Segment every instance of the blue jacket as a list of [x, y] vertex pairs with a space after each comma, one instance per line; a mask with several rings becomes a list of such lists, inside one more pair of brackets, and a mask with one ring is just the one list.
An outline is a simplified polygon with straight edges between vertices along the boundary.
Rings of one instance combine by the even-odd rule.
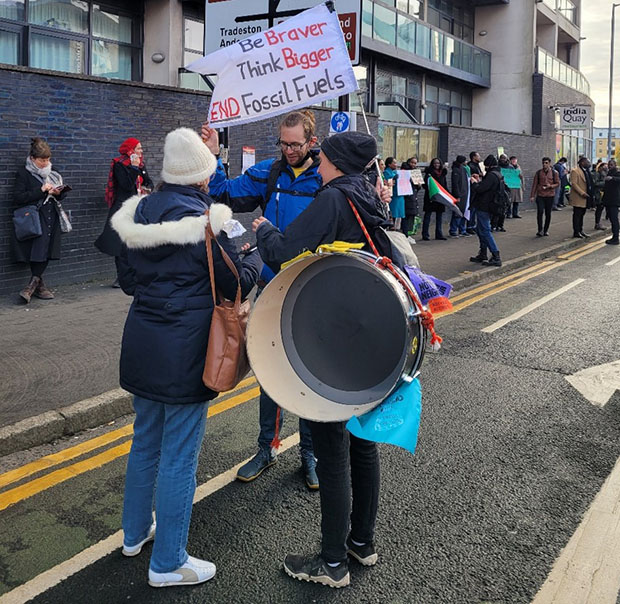
[[[203, 385], [202, 378], [213, 306], [213, 302], [205, 246], [206, 209], [213, 203], [206, 194], [193, 187], [165, 184], [161, 190], [143, 198], [136, 196], [130, 197], [110, 221], [127, 248], [119, 260], [119, 280], [125, 293], [135, 296], [124, 327], [120, 365], [120, 383], [123, 388], [141, 397], [169, 404], [205, 402], [218, 394]], [[210, 209], [211, 225], [220, 243], [235, 264], [241, 279], [242, 296], [247, 296], [257, 279], [262, 263], [257, 253], [250, 254], [241, 262], [232, 243], [221, 230], [223, 223], [231, 217], [230, 209], [220, 204], [213, 204]], [[218, 246], [214, 244], [214, 272], [218, 291], [228, 299], [234, 299], [237, 288], [236, 278], [225, 264]]]
[[[307, 208], [322, 185], [322, 180], [318, 172], [319, 161], [317, 152], [312, 152], [313, 164], [296, 178], [291, 168], [283, 157], [281, 160], [273, 159], [265, 160], [249, 168], [243, 175], [231, 180], [227, 179], [223, 166], [219, 160], [217, 170], [209, 184], [210, 194], [219, 201], [231, 207], [234, 212], [253, 212], [260, 206], [265, 217], [282, 231]], [[274, 162], [279, 162], [279, 173], [273, 193], [266, 200], [268, 180]], [[261, 274], [262, 279], [267, 282], [275, 276], [272, 270], [265, 266]]]

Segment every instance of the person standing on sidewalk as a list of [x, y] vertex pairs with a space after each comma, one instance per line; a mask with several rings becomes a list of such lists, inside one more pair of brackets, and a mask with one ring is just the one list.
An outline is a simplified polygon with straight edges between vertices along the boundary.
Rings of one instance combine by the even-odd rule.
[[[407, 236], [412, 233], [416, 216], [418, 216], [418, 203], [417, 196], [422, 185], [414, 184], [412, 179], [412, 194], [404, 196], [405, 216], [402, 220], [401, 225], [401, 231]], [[402, 163], [401, 170], [405, 170], [409, 171], [416, 170], [418, 161], [416, 157], [410, 157], [407, 161]]]
[[[542, 160], [542, 168], [537, 171], [534, 177], [530, 197], [531, 202], [536, 202], [537, 208], [537, 218], [538, 230], [536, 234], [537, 237], [548, 236], [551, 219], [552, 208], [555, 196], [555, 192], [560, 185], [560, 179], [558, 173], [551, 166], [551, 159], [545, 156]], [[544, 215], [544, 226], [543, 223], [543, 213]]]
[[[100, 252], [115, 257], [115, 262], [118, 266], [118, 258], [121, 254], [122, 246], [119, 237], [110, 224], [110, 220], [119, 209], [124, 201], [130, 197], [145, 190], [152, 190], [153, 183], [147, 172], [144, 162], [142, 145], [138, 139], [131, 137], [125, 140], [119, 147], [120, 156], [112, 160], [105, 192], [105, 201], [109, 210], [103, 230], [94, 244]], [[118, 277], [111, 286], [119, 287]]]
[[[491, 227], [492, 231], [502, 232], [506, 232], [504, 226], [506, 215], [510, 210], [510, 199], [508, 196], [506, 207], [504, 211], [496, 212], [491, 216]], [[501, 154], [498, 159], [498, 164], [505, 183], [504, 172], [509, 169], [512, 169], [509, 162], [508, 156], [504, 154]]]
[[[469, 175], [465, 165], [466, 161], [466, 157], [462, 155], [458, 155], [452, 165], [451, 178], [451, 193], [458, 201], [459, 210], [464, 213], [466, 209], [465, 207], [470, 190], [469, 183]], [[466, 231], [467, 221], [464, 216], [459, 217], [454, 211], [452, 215], [449, 228], [449, 234], [451, 237], [466, 236], [472, 236]]]
[[[374, 566], [378, 558], [374, 543], [375, 524], [379, 502], [380, 476], [380, 461], [376, 443], [356, 437], [347, 431], [345, 422], [328, 422], [310, 421], [312, 436], [318, 461], [317, 471], [320, 479], [321, 527], [321, 551], [318, 555], [290, 554], [284, 558], [284, 570], [290, 577], [338, 588], [348, 586], [350, 582], [348, 555], [365, 566]], [[262, 216], [253, 222], [258, 248], [266, 262], [275, 268], [306, 250], [315, 250], [319, 245], [333, 242], [366, 243], [366, 239], [348, 200], [355, 206], [365, 227], [372, 237], [377, 228], [386, 224], [382, 214], [381, 201], [362, 173], [377, 151], [376, 141], [372, 136], [359, 132], [349, 132], [334, 135], [324, 140], [321, 146], [320, 172], [324, 184], [313, 203], [282, 232]]]
[[63, 181], [60, 174], [52, 170], [51, 157], [51, 150], [47, 142], [38, 137], [31, 139], [30, 152], [24, 167], [19, 168], [16, 175], [14, 191], [14, 199], [18, 207], [37, 204], [42, 231], [41, 235], [19, 242], [13, 232], [11, 241], [16, 262], [29, 263], [31, 275], [29, 283], [20, 293], [22, 300], [29, 304], [32, 296], [45, 300], [53, 299], [54, 295], [44, 283], [42, 277], [48, 265], [49, 260], [56, 260], [60, 258], [62, 232], [59, 219], [57, 202], [67, 194], [63, 189]]
[[603, 202], [607, 210], [611, 224], [612, 230], [612, 237], [605, 242], [611, 245], [619, 245], [620, 241], [619, 237], [620, 231], [619, 216], [618, 216], [620, 205], [620, 171], [617, 166], [617, 162], [612, 158], [609, 162], [609, 172], [605, 179], [605, 185], [604, 189]]
[[442, 219], [445, 206], [440, 203], [430, 200], [428, 182], [431, 177], [435, 179], [443, 188], [447, 190], [447, 170], [443, 166], [443, 161], [439, 158], [433, 158], [425, 170], [424, 177], [424, 187], [425, 191], [423, 208], [424, 214], [422, 228], [422, 239], [426, 241], [430, 240], [430, 224], [433, 212], [435, 215], [435, 240], [447, 240], [442, 231]]
[[[483, 175], [480, 167], [481, 159], [479, 152], [473, 151], [469, 153], [470, 160], [467, 164], [467, 169], [468, 167], [470, 177], [478, 178], [478, 180], [482, 180]], [[476, 210], [473, 201], [476, 194], [472, 188], [470, 203], [470, 217], [468, 222], [467, 231], [471, 234], [477, 234], [476, 223]]]
[[518, 163], [518, 158], [511, 155], [507, 169], [502, 169], [502, 174], [504, 177], [510, 196], [510, 204], [506, 214], [506, 218], [518, 219], [522, 218], [519, 213], [519, 206], [522, 201], [524, 183], [522, 171]]
[[570, 173], [570, 180], [571, 190], [569, 196], [569, 202], [573, 209], [573, 238], [587, 238], [590, 236], [583, 232], [583, 223], [587, 208], [593, 199], [593, 183], [590, 171], [590, 163], [587, 157], [581, 157], [578, 162], [578, 166], [572, 169]]
[[[491, 231], [491, 216], [494, 210], [494, 203], [500, 187], [504, 185], [497, 159], [492, 155], [488, 155], [484, 162], [486, 173], [479, 183], [473, 182], [471, 187], [475, 192], [473, 204], [477, 214], [477, 232], [480, 246], [478, 254], [470, 258], [471, 262], [481, 263], [486, 266], [493, 266], [502, 267], [500, 253]], [[490, 261], [487, 256], [487, 249], [492, 255]]]
[[593, 174], [594, 204], [595, 202], [595, 223], [594, 230], [607, 230], [601, 224], [602, 215], [604, 208], [603, 197], [606, 179], [608, 175], [609, 169], [607, 162], [601, 162]]
[[568, 185], [568, 181], [567, 158], [561, 157], [553, 167], [558, 173], [560, 180], [560, 187], [556, 188], [552, 210], [556, 211], [566, 206], [564, 202], [566, 188]]
[[[242, 297], [246, 297], [255, 284], [263, 263], [255, 250], [240, 261], [234, 245], [221, 230], [233, 212], [223, 204], [214, 204], [206, 192], [217, 162], [197, 133], [187, 128], [179, 128], [166, 135], [162, 173], [163, 186], [152, 195], [130, 197], [112, 217], [112, 226], [124, 245], [119, 258], [119, 280], [124, 292], [134, 297], [124, 327], [120, 364], [120, 385], [134, 395], [135, 418], [133, 439], [127, 465], [122, 523], [124, 534], [122, 554], [131, 557], [138, 555], [146, 542], [154, 539], [148, 573], [149, 586], [158, 587], [198, 584], [211, 579], [216, 571], [214, 563], [188, 556], [186, 549], [196, 482], [196, 469], [205, 429], [208, 401], [219, 395], [203, 384], [202, 378], [214, 304], [205, 245], [205, 227], [210, 224], [217, 240], [235, 266], [239, 276]], [[234, 299], [238, 288], [237, 278], [227, 265], [219, 245], [212, 243], [216, 288], [228, 299]], [[156, 524], [151, 518], [154, 501]]]

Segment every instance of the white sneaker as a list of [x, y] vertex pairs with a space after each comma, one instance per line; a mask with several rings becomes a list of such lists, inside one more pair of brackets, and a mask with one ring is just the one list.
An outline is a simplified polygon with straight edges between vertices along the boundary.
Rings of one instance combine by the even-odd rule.
[[187, 561], [177, 570], [165, 573], [158, 573], [149, 569], [149, 577], [148, 584], [153, 587], [161, 587], [185, 585], [196, 585], [207, 581], [214, 577], [216, 570], [216, 566], [212, 563], [208, 561], [202, 560], [189, 556]]
[[137, 544], [133, 546], [128, 546], [123, 542], [122, 555], [129, 557], [137, 556], [141, 551], [143, 546], [148, 542], [153, 540], [155, 536], [156, 528], [156, 521], [153, 521], [148, 534], [146, 538]]

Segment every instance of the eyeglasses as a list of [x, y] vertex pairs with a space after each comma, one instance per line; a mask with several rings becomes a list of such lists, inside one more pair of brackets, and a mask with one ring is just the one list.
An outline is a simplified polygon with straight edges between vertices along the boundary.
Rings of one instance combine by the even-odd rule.
[[296, 152], [300, 151], [309, 141], [307, 140], [302, 143], [297, 142], [289, 143], [282, 141], [279, 138], [276, 142], [276, 146], [279, 146], [283, 151], [290, 150]]

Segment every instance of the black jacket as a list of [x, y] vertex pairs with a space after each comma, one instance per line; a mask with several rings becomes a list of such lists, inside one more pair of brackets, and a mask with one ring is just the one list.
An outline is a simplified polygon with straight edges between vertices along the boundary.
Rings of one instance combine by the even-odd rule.
[[447, 208], [443, 204], [431, 201], [429, 197], [428, 187], [427, 183], [430, 176], [432, 176], [444, 189], [448, 190], [447, 179], [447, 170], [443, 167], [439, 178], [428, 166], [424, 174], [424, 190], [425, 188], [423, 211], [426, 212], [435, 212], [442, 213]]
[[115, 184], [115, 197], [113, 206], [116, 210], [120, 207], [121, 203], [133, 195], [137, 194], [137, 188], [136, 184], [138, 176], [142, 176], [143, 186], [153, 189], [153, 182], [148, 174], [145, 166], [141, 168], [131, 165], [127, 166], [119, 162], [114, 164], [113, 173]]
[[[51, 259], [59, 259], [61, 250], [61, 234], [56, 205], [52, 202], [47, 202], [39, 211], [43, 234], [38, 237], [24, 241], [18, 241], [13, 233], [11, 243], [14, 257], [17, 262], [27, 262], [31, 261], [42, 262]], [[41, 191], [42, 183], [24, 167], [20, 167], [16, 174], [13, 197], [14, 201], [14, 208], [42, 202], [47, 198], [48, 193]], [[65, 197], [66, 192], [58, 196], [59, 201]]]
[[[319, 245], [336, 241], [355, 243], [366, 242], [366, 239], [347, 199], [352, 199], [364, 223], [373, 237], [383, 238], [385, 234], [376, 228], [387, 227], [388, 223], [381, 214], [381, 203], [373, 187], [363, 175], [347, 175], [335, 179], [321, 188], [313, 202], [291, 223], [286, 227], [285, 234], [270, 223], [265, 223], [257, 230], [257, 246], [264, 261], [275, 272], [279, 272], [281, 264], [294, 258], [305, 251], [315, 251]], [[402, 262], [395, 251], [391, 256], [395, 263]], [[385, 246], [385, 238], [376, 242], [380, 248]]]
[[468, 161], [467, 165], [470, 169], [471, 174], [477, 174], [482, 177], [482, 171], [479, 164], [473, 161]]
[[469, 177], [465, 166], [460, 164], [455, 163], [452, 165], [451, 178], [451, 192], [454, 197], [460, 200], [466, 198], [468, 189], [468, 181]]
[[501, 174], [499, 166], [497, 166], [487, 170], [487, 171], [481, 182], [472, 184], [472, 190], [476, 192], [474, 198], [471, 203], [472, 207], [478, 210], [491, 213], [493, 209], [492, 202], [502, 182]]
[[620, 207], [620, 170], [617, 168], [609, 171], [608, 176], [612, 179], [605, 181], [604, 187], [603, 204], [610, 207]]

